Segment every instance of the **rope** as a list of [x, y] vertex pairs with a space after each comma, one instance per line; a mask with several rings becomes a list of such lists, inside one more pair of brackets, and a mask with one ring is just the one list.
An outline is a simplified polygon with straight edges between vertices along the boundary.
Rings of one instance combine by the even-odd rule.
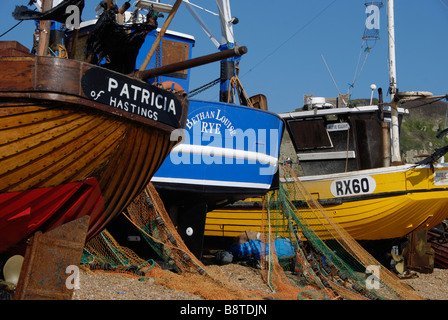
[[48, 47], [48, 48], [52, 55], [60, 58], [67, 59], [68, 59], [68, 54], [65, 46], [58, 44], [54, 51], [51, 47]]
[[153, 259], [150, 259], [146, 261], [138, 267], [139, 271], [142, 267], [142, 266], [146, 264], [150, 261], [152, 262], [151, 266], [143, 271], [145, 273], [150, 270], [154, 267], [156, 263]]

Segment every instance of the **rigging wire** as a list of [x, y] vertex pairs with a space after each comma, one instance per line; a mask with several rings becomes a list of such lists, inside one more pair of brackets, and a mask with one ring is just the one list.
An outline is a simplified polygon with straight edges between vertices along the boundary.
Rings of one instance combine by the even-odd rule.
[[211, 14], [215, 16], [219, 16], [220, 15], [216, 13], [204, 8], [197, 5], [193, 3], [192, 3], [188, 0], [184, 0], [182, 1], [193, 6], [199, 9]]
[[306, 23], [302, 26], [288, 38], [278, 46], [270, 53], [267, 55], [260, 61], [251, 68], [249, 68], [247, 72], [243, 74], [240, 78], [244, 77], [246, 75], [252, 71], [267, 60], [269, 58], [274, 55], [277, 51], [293, 38], [302, 31], [321, 15], [338, 0], [334, 0], [324, 8]]
[[[351, 97], [352, 91], [360, 75], [363, 70], [371, 50], [374, 48], [379, 37], [377, 34], [369, 34], [367, 29], [365, 29], [359, 54], [355, 70], [354, 77], [352, 83], [349, 83], [349, 94]], [[383, 5], [382, 1], [378, 2], [371, 1], [370, 4], [367, 0], [365, 4], [367, 8], [368, 4], [379, 6], [380, 9]], [[358, 72], [358, 70], [363, 50], [365, 53], [364, 60], [362, 65]], [[369, 44], [369, 40], [373, 41], [372, 45]]]
[[[365, 49], [364, 47], [364, 43], [367, 41], [363, 40], [360, 50], [354, 76], [352, 83], [349, 83], [349, 92], [350, 96], [353, 89], [366, 63], [370, 50], [374, 47], [370, 47], [367, 45]], [[358, 70], [361, 57], [363, 51], [366, 52], [363, 63], [359, 71]]]
[[341, 93], [333, 76], [327, 64], [323, 55], [322, 53], [321, 56], [326, 67], [328, 72], [329, 72], [331, 78], [339, 94], [341, 94]]
[[6, 31], [2, 34], [1, 33], [0, 38], [2, 37], [14, 29], [24, 21], [25, 20], [21, 20], [12, 27]]
[[448, 6], [441, 0], [440, 1], [443, 5], [443, 7], [444, 5], [447, 10], [448, 8]]
[[[20, 20], [20, 21], [16, 23], [16, 24], [6, 31], [0, 35], [0, 38], [7, 34], [21, 24], [24, 20]], [[35, 3], [36, 2], [35, 0], [31, 0], [28, 5], [31, 5]], [[35, 11], [38, 9], [36, 8], [33, 10]]]

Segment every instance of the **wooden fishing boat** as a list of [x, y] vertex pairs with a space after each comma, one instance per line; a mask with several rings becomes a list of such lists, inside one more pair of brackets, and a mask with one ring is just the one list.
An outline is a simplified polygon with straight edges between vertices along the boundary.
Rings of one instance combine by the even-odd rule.
[[122, 74], [83, 62], [54, 57], [29, 55], [15, 42], [1, 43], [0, 69], [0, 178], [0, 253], [20, 248], [35, 231], [46, 231], [86, 215], [91, 216], [87, 239], [97, 234], [141, 192], [162, 163], [176, 142], [169, 139], [173, 130], [185, 127], [188, 108], [188, 102], [185, 97]]

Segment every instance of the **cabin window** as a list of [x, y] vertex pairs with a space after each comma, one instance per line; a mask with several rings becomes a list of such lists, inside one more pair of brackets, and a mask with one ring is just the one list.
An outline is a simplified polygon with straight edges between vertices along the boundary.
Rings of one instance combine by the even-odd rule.
[[313, 149], [320, 148], [332, 148], [333, 146], [331, 139], [325, 125], [324, 119], [319, 119], [317, 120], [296, 120], [288, 121], [289, 130], [291, 135], [292, 135], [294, 144], [296, 151]]

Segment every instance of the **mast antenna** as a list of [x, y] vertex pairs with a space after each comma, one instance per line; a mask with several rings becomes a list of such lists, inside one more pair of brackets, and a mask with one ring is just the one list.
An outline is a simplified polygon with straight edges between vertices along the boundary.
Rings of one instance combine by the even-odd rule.
[[[366, 18], [364, 31], [362, 39], [362, 42], [355, 71], [354, 78], [351, 84], [349, 84], [349, 90], [350, 96], [352, 90], [364, 67], [371, 50], [376, 45], [376, 41], [380, 39], [380, 10], [383, 6], [383, 2], [381, 1], [378, 2], [365, 0], [365, 12], [367, 16]], [[362, 64], [360, 70], [359, 68], [361, 57], [363, 52], [365, 53], [364, 60]]]

